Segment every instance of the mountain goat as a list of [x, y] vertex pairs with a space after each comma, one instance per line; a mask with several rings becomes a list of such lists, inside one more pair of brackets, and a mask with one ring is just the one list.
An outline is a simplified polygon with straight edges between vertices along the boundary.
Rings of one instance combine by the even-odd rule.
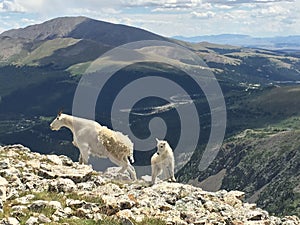
[[125, 135], [120, 132], [114, 131], [106, 127], [101, 125], [95, 121], [64, 114], [60, 112], [50, 125], [51, 130], [59, 130], [62, 126], [70, 129], [73, 134], [73, 145], [79, 149], [80, 153], [79, 162], [83, 164], [88, 164], [89, 156], [91, 155], [102, 158], [109, 158], [112, 162], [121, 167], [119, 172], [123, 172], [127, 169], [132, 179], [136, 181], [136, 175], [134, 167], [130, 163], [128, 159], [129, 158], [133, 164], [134, 161], [133, 156], [133, 144], [129, 138]]
[[158, 176], [163, 172], [166, 179], [171, 179], [171, 181], [175, 182], [176, 180], [174, 174], [174, 167], [175, 163], [174, 156], [172, 149], [168, 143], [167, 141], [160, 140], [156, 139], [157, 143], [157, 151], [151, 158], [152, 178], [152, 184], [155, 184], [156, 178]]

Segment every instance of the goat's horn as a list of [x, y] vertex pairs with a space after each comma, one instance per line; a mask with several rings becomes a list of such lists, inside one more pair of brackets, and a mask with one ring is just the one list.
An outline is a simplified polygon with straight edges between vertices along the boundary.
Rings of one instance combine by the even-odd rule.
[[63, 110], [64, 109], [60, 109], [58, 112], [58, 116], [60, 116], [62, 114]]

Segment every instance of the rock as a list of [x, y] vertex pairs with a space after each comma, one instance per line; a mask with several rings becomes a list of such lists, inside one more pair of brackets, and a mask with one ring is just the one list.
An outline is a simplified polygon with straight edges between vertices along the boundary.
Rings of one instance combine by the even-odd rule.
[[41, 165], [40, 160], [36, 159], [31, 159], [33, 160], [27, 161], [27, 166], [32, 168], [35, 169], [39, 169]]
[[69, 207], [74, 208], [72, 209], [77, 208], [78, 208], [82, 207], [85, 203], [84, 201], [80, 200], [67, 199], [66, 201], [66, 205]]
[[10, 161], [7, 157], [6, 159], [0, 161], [0, 170], [6, 169], [10, 168]]
[[254, 210], [256, 211], [252, 211], [248, 212], [246, 216], [247, 220], [252, 221], [260, 221], [265, 219], [268, 218], [268, 214], [267, 216], [266, 213], [262, 211]]
[[16, 212], [25, 210], [29, 207], [22, 205], [14, 205], [16, 206], [12, 206], [11, 209], [13, 212]]
[[58, 222], [60, 219], [60, 217], [55, 215], [56, 214], [52, 215], [51, 217], [54, 222]]
[[[97, 221], [102, 221], [107, 217], [119, 219], [123, 225], [132, 225], [134, 221], [140, 222], [147, 218], [158, 218], [167, 224], [178, 225], [221, 224], [240, 225], [244, 224], [251, 225], [275, 225], [279, 224], [292, 225], [300, 224], [299, 217], [291, 216], [282, 218], [271, 216], [265, 211], [259, 208], [254, 204], [244, 203], [244, 193], [239, 191], [228, 191], [208, 192], [191, 185], [176, 183], [170, 183], [161, 181], [150, 187], [146, 178], [132, 183], [127, 174], [118, 174], [119, 168], [110, 168], [105, 173], [93, 171], [91, 167], [74, 163], [66, 156], [44, 155], [33, 153], [24, 147], [18, 146], [0, 147], [0, 151], [5, 151], [8, 160], [0, 160], [0, 186], [6, 187], [6, 200], [5, 205], [11, 206], [9, 214], [11, 218], [22, 218], [31, 215], [25, 224], [38, 224], [57, 223], [64, 218], [79, 219], [91, 219]], [[40, 214], [41, 210], [47, 207], [54, 211], [53, 216]], [[8, 222], [8, 218], [0, 220], [0, 225], [13, 224], [19, 224], [19, 221]], [[0, 211], [3, 210], [3, 202], [0, 198]], [[49, 196], [45, 197], [45, 193], [49, 192]]]
[[49, 191], [56, 192], [73, 192], [77, 191], [77, 187], [75, 183], [70, 179], [66, 178], [59, 178], [53, 181], [49, 184]]
[[125, 219], [134, 218], [134, 214], [130, 211], [132, 210], [126, 209], [124, 210], [120, 210], [122, 211], [117, 212], [116, 216], [119, 218]]
[[62, 209], [62, 204], [60, 202], [56, 201], [50, 201], [48, 204], [49, 207], [53, 207], [52, 208], [57, 210]]
[[0, 176], [0, 198], [3, 202], [6, 201], [7, 197], [6, 191], [7, 192], [8, 181], [4, 178]]
[[18, 221], [17, 219], [13, 217], [9, 217], [6, 219], [4, 219], [3, 223], [0, 223], [0, 224], [11, 225], [20, 225], [19, 219]]
[[120, 167], [109, 167], [104, 173], [103, 175], [108, 178], [112, 180], [119, 181], [127, 181], [127, 182], [131, 181], [131, 179], [130, 175], [127, 171], [123, 173], [119, 173], [119, 170], [122, 168]]
[[47, 155], [46, 158], [53, 163], [57, 165], [58, 165], [62, 166], [63, 164], [63, 163], [60, 157], [56, 155]]
[[238, 198], [235, 194], [237, 193], [230, 192], [226, 194], [225, 194], [223, 198], [225, 203], [231, 206], [241, 206], [243, 204], [241, 200], [239, 199], [244, 197], [241, 197], [241, 195], [238, 195]]
[[69, 167], [74, 165], [73, 161], [68, 157], [64, 155], [60, 155], [59, 157], [62, 162], [62, 165], [65, 166], [69, 166]]
[[55, 165], [44, 164], [46, 163], [40, 165], [42, 166], [38, 172], [38, 175], [43, 177], [47, 179], [49, 179], [64, 178], [69, 179], [76, 183], [79, 183], [84, 182], [90, 179], [93, 171], [91, 167], [86, 165], [79, 165], [79, 164], [75, 167], [74, 167]]
[[146, 182], [151, 183], [152, 181], [152, 176], [148, 175], [145, 175], [141, 177], [141, 181], [142, 180]]
[[51, 221], [51, 219], [50, 219], [43, 214], [40, 214], [38, 217], [38, 221], [42, 223], [50, 223]]
[[73, 214], [73, 212], [72, 208], [68, 207], [66, 207], [66, 209], [65, 207], [63, 211], [64, 213], [64, 214], [68, 215], [68, 216]]
[[124, 225], [134, 225], [134, 224], [130, 219], [126, 218], [122, 218], [121, 220], [121, 224]]
[[38, 211], [47, 207], [48, 205], [48, 201], [41, 200], [37, 200], [33, 202], [29, 207], [30, 210], [34, 211]]
[[25, 225], [39, 225], [39, 221], [37, 217], [35, 217], [31, 216], [26, 222]]
[[82, 182], [84, 183], [79, 183], [78, 182], [77, 187], [79, 190], [88, 191], [92, 191], [95, 187], [95, 183], [93, 182]]
[[296, 216], [287, 216], [282, 219], [282, 224], [285, 225], [299, 225], [300, 223], [300, 219]]
[[[57, 221], [61, 218], [66, 218], [70, 216], [73, 212], [71, 208], [67, 207], [66, 208], [62, 210], [56, 210], [52, 216], [51, 217], [53, 221]], [[67, 208], [69, 209], [65, 209]]]
[[98, 221], [102, 221], [104, 217], [104, 215], [100, 213], [95, 213], [93, 219], [94, 220], [97, 222]]
[[16, 202], [20, 204], [25, 205], [30, 203], [30, 200], [34, 199], [35, 197], [34, 195], [30, 194], [16, 199], [15, 200]]

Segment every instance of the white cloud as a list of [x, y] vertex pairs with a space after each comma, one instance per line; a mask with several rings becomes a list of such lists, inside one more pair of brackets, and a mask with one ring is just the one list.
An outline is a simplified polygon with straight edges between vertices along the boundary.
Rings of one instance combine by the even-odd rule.
[[25, 12], [25, 8], [21, 5], [14, 1], [9, 1], [5, 0], [1, 2], [0, 3], [0, 12]]
[[232, 9], [233, 7], [234, 6], [227, 5], [215, 4], [214, 7], [221, 9]]
[[212, 18], [216, 16], [216, 13], [212, 12], [213, 11], [201, 12], [195, 12], [195, 11], [190, 14], [197, 18], [202, 19], [207, 19]]
[[290, 12], [290, 10], [284, 7], [277, 5], [271, 5], [265, 8], [262, 8], [257, 10], [257, 16], [268, 17], [272, 17], [281, 15], [285, 15], [288, 16]]
[[[181, 35], [190, 36], [194, 36], [208, 34], [233, 33], [242, 33], [256, 36], [285, 35], [300, 33], [299, 29], [300, 25], [300, 0], [226, 0], [112, 0], [86, 0], [84, 1], [74, 0], [0, 0], [0, 29], [9, 29], [36, 23], [60, 16], [78, 16], [80, 15], [115, 23], [121, 23], [146, 29], [153, 32], [167, 36]], [[3, 17], [8, 14], [12, 17], [9, 20]]]

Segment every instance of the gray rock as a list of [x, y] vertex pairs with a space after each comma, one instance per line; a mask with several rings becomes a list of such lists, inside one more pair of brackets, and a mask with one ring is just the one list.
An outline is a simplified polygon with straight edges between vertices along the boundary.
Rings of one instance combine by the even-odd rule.
[[[22, 146], [16, 146], [6, 147], [6, 155], [9, 161], [2, 162], [2, 170], [0, 165], [0, 175], [4, 176], [10, 182], [4, 182], [7, 188], [6, 201], [13, 201], [10, 217], [15, 218], [23, 217], [30, 210], [33, 216], [26, 221], [27, 225], [57, 222], [63, 218], [72, 218], [81, 219], [88, 218], [97, 221], [101, 221], [108, 216], [120, 219], [124, 225], [132, 225], [134, 221], [140, 222], [145, 218], [159, 218], [167, 224], [177, 225], [198, 224], [229, 224], [236, 225], [249, 224], [292, 225], [300, 224], [299, 217], [287, 217], [281, 218], [269, 216], [267, 212], [258, 208], [255, 204], [244, 203], [244, 193], [239, 191], [228, 191], [208, 192], [191, 185], [176, 183], [171, 183], [160, 181], [151, 187], [144, 179], [133, 183], [126, 173], [121, 175], [116, 171], [120, 168], [110, 168], [104, 173], [93, 171], [91, 167], [72, 162], [68, 157], [51, 155], [47, 156], [31, 152]], [[28, 191], [33, 193], [47, 191], [56, 193], [58, 199], [47, 201], [43, 199], [33, 201], [38, 195], [22, 195]], [[52, 207], [55, 211], [49, 218], [39, 213], [41, 209], [46, 207]], [[75, 193], [82, 200], [71, 199], [70, 194]], [[7, 219], [1, 219], [0, 225], [8, 224]], [[0, 211], [3, 206], [0, 199]], [[5, 147], [0, 149], [2, 152]]]
[[48, 205], [48, 201], [41, 200], [37, 200], [33, 202], [29, 207], [30, 210], [34, 211], [38, 211], [47, 207]]
[[38, 221], [42, 223], [50, 223], [51, 221], [51, 219], [47, 217], [43, 214], [40, 214], [38, 217]]
[[14, 205], [16, 206], [12, 206], [11, 209], [13, 212], [22, 211], [27, 209], [29, 207], [22, 205]]
[[7, 157], [6, 159], [0, 161], [0, 170], [6, 169], [10, 168], [10, 161]]
[[39, 225], [39, 221], [37, 217], [35, 217], [31, 216], [26, 222], [25, 225]]
[[90, 181], [88, 182], [79, 183], [78, 182], [77, 187], [79, 190], [88, 191], [92, 191], [95, 187], [95, 183]]
[[60, 202], [56, 201], [49, 201], [48, 204], [49, 207], [53, 207], [52, 208], [57, 210], [62, 209], [62, 204]]
[[40, 165], [42, 166], [38, 172], [38, 175], [44, 178], [49, 179], [64, 178], [69, 179], [76, 183], [79, 183], [87, 181], [91, 178], [93, 170], [90, 166], [84, 165], [77, 165], [73, 167], [56, 165], [52, 165], [46, 164], [45, 163]]
[[64, 214], [68, 215], [68, 216], [73, 214], [73, 212], [72, 208], [68, 207], [66, 207], [66, 209], [65, 207], [63, 211], [64, 213]]
[[7, 193], [6, 193], [7, 191], [8, 181], [4, 178], [0, 176], [0, 198], [2, 201], [6, 201], [7, 197]]
[[78, 208], [82, 207], [85, 203], [84, 201], [71, 199], [67, 199], [66, 201], [66, 205], [69, 207], [74, 208]]
[[56, 155], [47, 155], [46, 158], [53, 163], [57, 165], [58, 165], [62, 166], [63, 164], [63, 163], [60, 157]]
[[56, 192], [73, 192], [77, 191], [77, 187], [75, 183], [70, 179], [66, 178], [59, 178], [53, 181], [49, 184], [49, 191]]
[[121, 218], [121, 224], [124, 225], [134, 225], [134, 224], [131, 220], [127, 218], [123, 218], [122, 220]]
[[20, 223], [16, 218], [12, 217], [10, 217], [3, 219], [0, 223], [0, 224], [7, 225], [20, 225]]
[[15, 200], [16, 202], [20, 204], [25, 205], [30, 203], [30, 200], [34, 199], [35, 197], [34, 195], [30, 194], [16, 199]]

